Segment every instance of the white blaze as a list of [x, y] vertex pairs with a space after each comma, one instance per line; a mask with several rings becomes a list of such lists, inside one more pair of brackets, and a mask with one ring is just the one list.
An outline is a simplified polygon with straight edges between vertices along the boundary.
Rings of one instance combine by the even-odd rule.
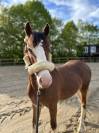
[[[38, 84], [40, 88], [48, 88], [52, 83], [52, 78], [48, 70], [44, 70], [40, 72], [39, 72], [37, 76], [37, 78]], [[45, 52], [42, 45], [43, 45], [41, 41], [34, 49], [33, 47], [33, 52], [34, 52], [36, 56], [37, 62], [42, 61], [47, 61], [46, 57]]]
[[37, 62], [40, 61], [47, 61], [44, 50], [42, 46], [42, 43], [40, 43], [33, 49], [35, 50], [33, 50], [36, 56], [37, 60]]

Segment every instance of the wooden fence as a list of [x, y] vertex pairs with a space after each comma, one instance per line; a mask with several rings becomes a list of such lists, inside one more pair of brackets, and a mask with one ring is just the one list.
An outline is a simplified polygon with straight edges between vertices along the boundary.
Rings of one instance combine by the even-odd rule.
[[[68, 57], [70, 58], [64, 57], [59, 57], [61, 58], [57, 57], [59, 58], [54, 58], [51, 60], [55, 63], [63, 63], [68, 61], [69, 60], [76, 60], [74, 59], [78, 60], [82, 60], [86, 62], [99, 62], [99, 57]], [[24, 63], [23, 59], [0, 59], [0, 66], [5, 65], [20, 65], [24, 64]]]

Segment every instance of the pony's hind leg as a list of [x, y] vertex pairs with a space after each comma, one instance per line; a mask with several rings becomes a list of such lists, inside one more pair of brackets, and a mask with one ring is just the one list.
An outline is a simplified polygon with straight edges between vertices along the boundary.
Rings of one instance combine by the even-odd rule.
[[77, 133], [85, 133], [86, 129], [85, 130], [85, 125], [86, 111], [86, 100], [88, 88], [87, 87], [82, 89], [81, 88], [80, 93], [81, 107], [81, 114], [79, 120], [79, 125], [77, 131]]
[[85, 118], [86, 112], [85, 108], [81, 105], [81, 115], [79, 119], [79, 123], [77, 131], [77, 133], [85, 133], [85, 131], [86, 131], [84, 122]]

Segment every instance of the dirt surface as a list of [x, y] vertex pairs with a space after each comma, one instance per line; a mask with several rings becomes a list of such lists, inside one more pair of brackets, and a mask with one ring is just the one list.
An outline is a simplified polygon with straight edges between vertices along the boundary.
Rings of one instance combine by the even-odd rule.
[[[32, 133], [32, 112], [31, 103], [28, 97], [27, 96], [26, 88], [27, 84], [27, 75], [25, 69], [24, 71], [24, 66], [3, 66], [5, 67], [0, 67], [0, 133]], [[87, 112], [87, 116], [85, 124], [86, 124], [86, 133], [99, 133], [99, 63], [89, 63], [91, 64], [87, 64], [91, 67], [92, 73], [92, 78], [88, 95]], [[73, 96], [73, 97], [65, 101], [61, 102], [58, 103], [58, 112], [57, 116], [58, 126], [58, 132], [56, 133], [72, 133], [74, 132], [76, 127], [77, 127], [77, 121], [80, 115], [79, 108], [80, 107], [79, 102], [76, 96]], [[41, 112], [41, 114], [39, 124], [39, 133], [49, 133], [52, 131], [51, 130], [49, 122], [50, 121], [48, 108], [44, 107]]]

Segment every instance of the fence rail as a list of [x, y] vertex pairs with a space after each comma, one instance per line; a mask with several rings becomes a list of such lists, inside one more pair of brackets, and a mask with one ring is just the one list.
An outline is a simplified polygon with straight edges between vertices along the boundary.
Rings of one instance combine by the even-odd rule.
[[53, 58], [53, 62], [58, 63], [63, 63], [69, 60], [76, 60], [74, 59], [78, 60], [82, 60], [86, 62], [99, 62], [99, 57], [61, 57], [59, 58]]
[[20, 65], [24, 64], [23, 59], [0, 59], [0, 66], [5, 65]]
[[[54, 63], [63, 63], [67, 61], [73, 59], [71, 60], [76, 60], [74, 59], [78, 60], [82, 60], [86, 62], [99, 62], [99, 57], [68, 57], [70, 58], [64, 57], [57, 57], [59, 58], [54, 58], [52, 59]], [[20, 65], [24, 64], [24, 63], [23, 59], [0, 59], [0, 66], [5, 65]]]

